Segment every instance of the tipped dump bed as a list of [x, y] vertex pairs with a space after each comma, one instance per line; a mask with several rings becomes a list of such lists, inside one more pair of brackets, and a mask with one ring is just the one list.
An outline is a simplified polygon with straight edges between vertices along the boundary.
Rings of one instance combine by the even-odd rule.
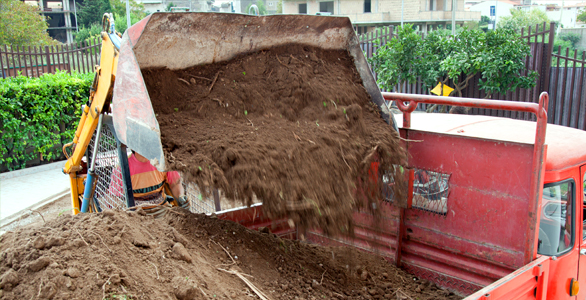
[[396, 128], [392, 115], [390, 115], [360, 47], [349, 18], [317, 16], [285, 15], [260, 17], [246, 15], [222, 13], [155, 13], [129, 28], [123, 36], [113, 95], [112, 107], [115, 129], [122, 143], [149, 158], [159, 170], [165, 170], [165, 161], [160, 139], [160, 131], [140, 69], [153, 68], [166, 68], [174, 70], [227, 61], [241, 55], [275, 47], [293, 44], [300, 44], [330, 50], [346, 50], [354, 60], [354, 64], [372, 101], [380, 108], [381, 115], [386, 122], [391, 124]]

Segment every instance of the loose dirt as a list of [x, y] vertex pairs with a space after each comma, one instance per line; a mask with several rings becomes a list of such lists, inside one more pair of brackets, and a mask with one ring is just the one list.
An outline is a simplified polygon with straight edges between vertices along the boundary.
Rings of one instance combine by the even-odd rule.
[[[372, 104], [351, 58], [346, 51], [325, 50], [298, 45], [290, 45], [246, 55], [230, 61], [182, 70], [146, 69], [142, 71], [160, 127], [163, 145], [170, 169], [181, 170], [187, 180], [196, 182], [202, 191], [220, 188], [228, 198], [250, 203], [255, 195], [264, 202], [265, 213], [272, 218], [288, 217], [301, 226], [317, 226], [330, 234], [352, 232], [352, 213], [358, 206], [380, 207], [381, 193], [379, 170], [392, 170], [392, 164], [401, 164], [405, 157], [397, 135], [380, 117], [378, 108]], [[372, 165], [372, 161], [378, 161], [378, 167]], [[395, 196], [403, 191], [396, 189]]]
[[[394, 267], [382, 258], [350, 248], [322, 247], [295, 241], [281, 239], [267, 230], [253, 231], [233, 222], [191, 213], [176, 207], [162, 219], [154, 219], [141, 212], [107, 211], [103, 213], [76, 215], [63, 215], [48, 219], [41, 227], [17, 229], [0, 237], [0, 298], [5, 299], [252, 299], [259, 299], [254, 289], [272, 299], [461, 299], [427, 281], [419, 280]], [[241, 277], [250, 282], [250, 287]]]

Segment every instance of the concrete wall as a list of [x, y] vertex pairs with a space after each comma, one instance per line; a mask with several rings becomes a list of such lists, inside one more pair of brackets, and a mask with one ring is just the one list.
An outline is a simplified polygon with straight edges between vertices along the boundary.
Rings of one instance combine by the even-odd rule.
[[580, 40], [576, 46], [579, 50], [586, 50], [586, 28], [574, 28], [566, 29], [568, 28], [565, 28], [561, 29], [561, 34], [567, 33], [571, 33], [580, 35]]

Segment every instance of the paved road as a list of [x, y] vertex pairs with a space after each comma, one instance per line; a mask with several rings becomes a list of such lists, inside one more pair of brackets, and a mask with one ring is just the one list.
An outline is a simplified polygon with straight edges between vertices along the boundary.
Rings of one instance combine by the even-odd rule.
[[34, 209], [62, 197], [69, 192], [69, 177], [63, 174], [61, 170], [65, 162], [64, 161], [0, 174], [0, 226], [5, 225], [13, 220], [29, 209]]

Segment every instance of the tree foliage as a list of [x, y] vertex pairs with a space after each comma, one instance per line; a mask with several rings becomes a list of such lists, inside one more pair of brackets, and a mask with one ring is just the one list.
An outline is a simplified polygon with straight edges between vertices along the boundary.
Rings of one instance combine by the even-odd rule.
[[[126, 9], [126, 4], [125, 0], [110, 0], [113, 10], [115, 26], [116, 30], [121, 33], [124, 33], [128, 27]], [[147, 16], [147, 14], [142, 3], [138, 3], [134, 0], [130, 0], [130, 15], [131, 25], [135, 24]]]
[[[134, 17], [141, 19], [146, 17], [147, 13], [145, 12], [144, 3], [139, 3], [134, 0], [129, 0], [131, 19]], [[115, 15], [126, 16], [126, 0], [110, 0], [110, 4], [112, 8], [111, 12]]]
[[171, 10], [171, 8], [176, 7], [178, 6], [172, 2], [169, 2], [166, 7], [165, 10], [166, 12], [170, 12]]
[[104, 13], [109, 13], [113, 10], [109, 0], [84, 0], [83, 4], [79, 4], [78, 14], [78, 24], [89, 28], [92, 24], [101, 24]]
[[0, 0], [0, 44], [19, 46], [37, 46], [57, 43], [47, 33], [48, 25], [44, 17], [38, 13], [38, 8], [17, 0]]
[[378, 49], [369, 61], [373, 67], [378, 76], [378, 82], [380, 86], [388, 90], [392, 89], [398, 85], [399, 91], [403, 91], [405, 83], [413, 83], [416, 79], [415, 71], [417, 62], [416, 55], [416, 51], [421, 42], [421, 37], [415, 31], [411, 25], [399, 26], [397, 36], [389, 41], [386, 45]]
[[586, 23], [586, 8], [582, 9], [577, 16], [577, 19], [578, 21]]
[[501, 17], [497, 25], [498, 28], [503, 28], [517, 30], [531, 26], [540, 25], [545, 22], [548, 29], [550, 21], [545, 12], [541, 10], [537, 9], [533, 9], [529, 11], [514, 9], [510, 9], [511, 16]]
[[378, 84], [382, 87], [392, 91], [398, 85], [398, 91], [403, 91], [402, 86], [406, 83], [415, 83], [418, 79], [422, 81], [424, 88], [431, 89], [439, 82], [446, 84], [451, 81], [454, 89], [452, 95], [462, 96], [462, 92], [476, 74], [480, 74], [481, 78], [478, 87], [485, 92], [488, 98], [497, 93], [502, 93], [519, 88], [530, 88], [536, 84], [537, 73], [531, 72], [523, 77], [522, 72], [525, 68], [525, 59], [530, 53], [530, 47], [512, 29], [499, 29], [485, 33], [481, 30], [462, 30], [457, 32], [455, 36], [451, 36], [447, 31], [433, 31], [423, 39], [413, 30], [411, 25], [406, 25], [398, 28], [398, 35], [392, 39], [385, 45], [378, 49], [369, 61], [377, 75]]
[[276, 13], [278, 14], [282, 14], [283, 12], [283, 0], [279, 0], [277, 4], [277, 8]]
[[92, 24], [92, 25], [88, 27], [82, 26], [81, 27], [78, 32], [74, 33], [76, 42], [79, 43], [100, 35], [100, 34], [102, 30], [102, 26], [98, 24]]

